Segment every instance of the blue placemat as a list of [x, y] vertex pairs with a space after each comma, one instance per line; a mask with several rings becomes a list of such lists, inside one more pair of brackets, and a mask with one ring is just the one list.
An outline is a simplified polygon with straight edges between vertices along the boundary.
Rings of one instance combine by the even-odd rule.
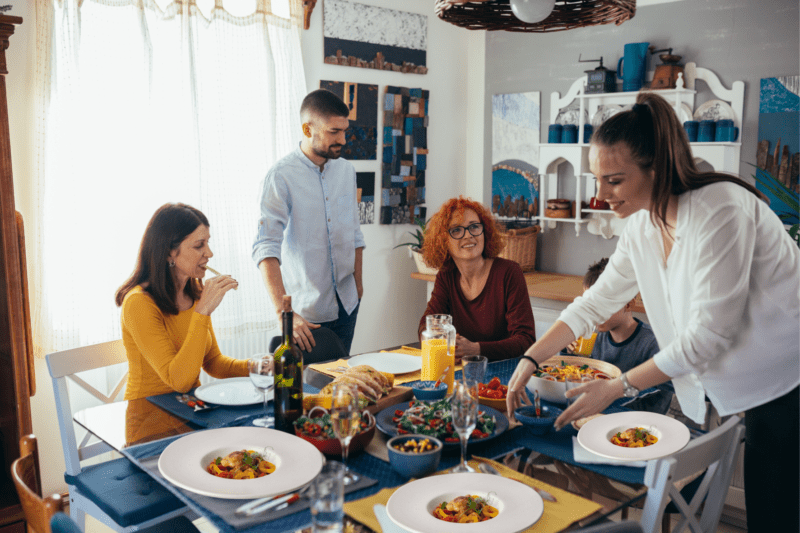
[[[193, 408], [178, 401], [179, 393], [168, 393], [160, 395], [147, 397], [147, 400], [162, 409], [184, 420], [205, 428], [216, 428], [230, 425], [242, 420], [251, 420], [264, 415], [265, 411], [263, 403], [241, 406], [219, 406], [210, 410], [195, 412]], [[319, 389], [304, 383], [304, 393], [313, 394], [318, 393]], [[272, 400], [266, 408], [270, 415], [274, 415]], [[189, 394], [194, 395], [195, 388]]]

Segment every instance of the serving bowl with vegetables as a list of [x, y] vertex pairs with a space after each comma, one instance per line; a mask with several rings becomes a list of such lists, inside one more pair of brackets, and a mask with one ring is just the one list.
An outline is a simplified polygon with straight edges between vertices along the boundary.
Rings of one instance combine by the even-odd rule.
[[[341, 455], [341, 445], [333, 430], [330, 414], [327, 409], [318, 406], [311, 409], [307, 415], [302, 416], [295, 421], [295, 432], [297, 436], [309, 442], [319, 449], [325, 455]], [[361, 426], [360, 432], [353, 437], [349, 446], [349, 454], [363, 450], [373, 438], [375, 433], [376, 421], [373, 415], [369, 411], [364, 411], [360, 422]]]
[[566, 404], [566, 387], [564, 382], [567, 375], [576, 374], [593, 379], [615, 379], [621, 375], [620, 369], [613, 364], [603, 361], [577, 356], [556, 355], [542, 363], [538, 371], [534, 372], [526, 385], [527, 389], [532, 393], [537, 389], [542, 400], [560, 404]]

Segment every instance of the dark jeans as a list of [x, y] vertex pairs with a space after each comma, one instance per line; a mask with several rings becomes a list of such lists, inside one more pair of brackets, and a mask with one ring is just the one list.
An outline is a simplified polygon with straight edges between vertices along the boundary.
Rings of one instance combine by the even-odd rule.
[[748, 533], [771, 532], [800, 532], [798, 503], [800, 499], [800, 425], [798, 420], [800, 408], [800, 386], [789, 393], [768, 403], [746, 411], [745, 416], [746, 429], [744, 467]]
[[356, 325], [358, 311], [360, 306], [360, 300], [356, 307], [350, 315], [348, 315], [337, 294], [338, 314], [338, 318], [333, 321], [320, 323], [321, 326], [331, 329], [341, 340], [345, 348], [347, 355], [349, 355]]

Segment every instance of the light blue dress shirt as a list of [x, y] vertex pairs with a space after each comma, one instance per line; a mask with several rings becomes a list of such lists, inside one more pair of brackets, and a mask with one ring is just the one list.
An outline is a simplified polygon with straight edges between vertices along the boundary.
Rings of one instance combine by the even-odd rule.
[[355, 249], [365, 247], [356, 199], [356, 176], [353, 164], [343, 159], [327, 160], [322, 171], [298, 148], [271, 167], [262, 184], [258, 233], [252, 248], [252, 257], [256, 265], [266, 258], [275, 257], [279, 260], [286, 294], [291, 295], [293, 309], [310, 322], [317, 323], [332, 321], [338, 318], [337, 294], [348, 314], [352, 313], [359, 301], [354, 277]]

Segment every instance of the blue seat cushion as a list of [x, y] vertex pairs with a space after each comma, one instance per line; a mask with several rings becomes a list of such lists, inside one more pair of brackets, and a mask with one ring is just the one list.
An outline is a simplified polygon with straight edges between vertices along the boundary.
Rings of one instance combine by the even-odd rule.
[[148, 528], [139, 530], [138, 533], [199, 533], [199, 531], [195, 525], [184, 515], [180, 515], [169, 520], [157, 524]]
[[81, 473], [76, 476], [64, 475], [68, 485], [75, 486], [78, 491], [92, 501], [115, 522], [123, 528], [146, 521], [181, 508], [185, 505], [179, 499], [125, 457], [83, 468]]

